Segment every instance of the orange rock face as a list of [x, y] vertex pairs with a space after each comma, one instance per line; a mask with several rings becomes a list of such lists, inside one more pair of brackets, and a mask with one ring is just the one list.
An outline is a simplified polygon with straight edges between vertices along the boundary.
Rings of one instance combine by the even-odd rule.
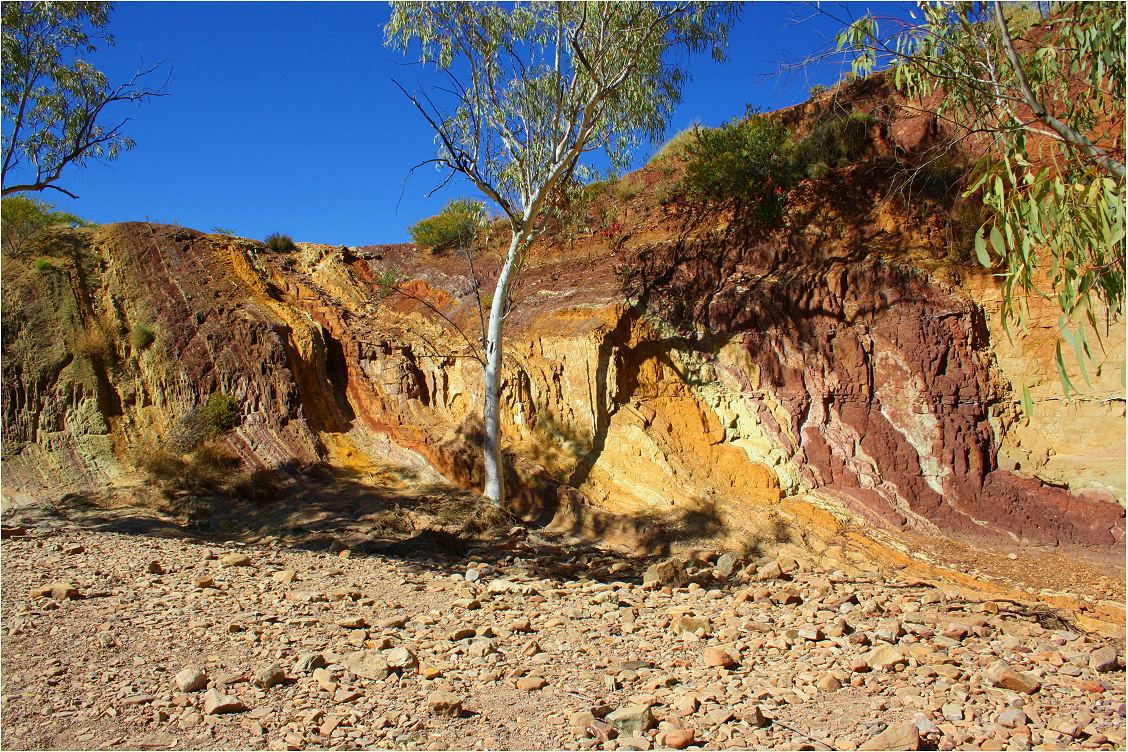
[[[1015, 392], [997, 357], [1001, 347], [961, 270], [946, 263], [938, 221], [882, 199], [888, 176], [873, 165], [838, 169], [829, 179], [797, 185], [778, 228], [750, 227], [722, 210], [703, 217], [678, 201], [658, 202], [658, 168], [648, 168], [643, 191], [618, 210], [621, 236], [609, 239], [591, 231], [576, 243], [558, 233], [533, 249], [510, 319], [502, 398], [511, 506], [526, 518], [590, 534], [654, 542], [667, 520], [703, 536], [737, 528], [767, 536], [781, 518], [833, 532], [850, 523], [985, 539], [1123, 547], [1123, 491], [1071, 494], [1069, 464], [1053, 464], [1055, 487], [1041, 482], [1037, 463], [1000, 462], [1000, 447], [1031, 445], [1013, 437]], [[247, 465], [292, 468], [323, 462], [377, 482], [389, 464], [472, 489], [481, 482], [478, 308], [468, 267], [458, 255], [431, 255], [405, 245], [345, 249], [305, 243], [291, 256], [267, 252], [261, 244], [170, 227], [133, 223], [58, 233], [40, 251], [57, 257], [56, 272], [41, 272], [27, 258], [4, 261], [3, 494], [11, 502], [128, 485], [144, 453], [190, 445], [204, 404], [217, 392], [234, 397], [239, 420], [218, 439]], [[497, 253], [487, 248], [476, 261], [487, 290]], [[391, 296], [376, 283], [393, 269], [407, 282]], [[1006, 350], [1007, 362], [1035, 358], [1041, 343], [1027, 342], [1023, 351]], [[154, 333], [150, 344], [131, 336], [144, 327]]]

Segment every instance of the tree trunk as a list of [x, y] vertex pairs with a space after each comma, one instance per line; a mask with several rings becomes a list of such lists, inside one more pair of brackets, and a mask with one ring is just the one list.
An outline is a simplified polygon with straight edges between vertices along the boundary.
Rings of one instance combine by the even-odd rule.
[[484, 402], [483, 406], [484, 432], [483, 446], [485, 471], [483, 495], [500, 505], [504, 504], [505, 496], [500, 440], [500, 391], [503, 356], [503, 325], [506, 312], [506, 303], [519, 256], [520, 234], [514, 233], [506, 261], [502, 269], [494, 292], [487, 329], [485, 347]]

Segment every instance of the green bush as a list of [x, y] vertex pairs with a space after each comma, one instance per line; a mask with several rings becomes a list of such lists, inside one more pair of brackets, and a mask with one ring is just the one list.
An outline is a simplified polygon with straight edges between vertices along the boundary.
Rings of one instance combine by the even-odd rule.
[[704, 128], [700, 125], [695, 124], [679, 132], [665, 142], [656, 154], [651, 158], [650, 163], [667, 160], [674, 157], [684, 157], [690, 145], [695, 144]]
[[817, 181], [826, 179], [831, 174], [831, 169], [826, 162], [818, 161], [807, 166], [806, 171], [807, 176], [812, 179]]
[[296, 246], [293, 240], [290, 236], [275, 232], [268, 236], [264, 242], [269, 249], [276, 252], [290, 252], [295, 250]]
[[852, 112], [819, 122], [812, 129], [811, 133], [797, 145], [796, 158], [798, 163], [805, 166], [823, 162], [830, 166], [848, 164], [858, 160], [869, 147], [869, 128], [873, 118], [866, 113]]
[[417, 246], [437, 251], [466, 247], [474, 240], [483, 218], [484, 206], [482, 202], [467, 198], [460, 198], [450, 200], [439, 214], [420, 220], [407, 229], [413, 241]]
[[375, 285], [378, 290], [380, 295], [385, 296], [389, 295], [398, 291], [401, 285], [405, 280], [402, 271], [398, 266], [393, 264], [387, 269], [375, 275]]
[[701, 129], [696, 140], [686, 146], [687, 165], [682, 187], [690, 200], [737, 204], [748, 213], [747, 217], [760, 224], [770, 223], [779, 215], [783, 193], [796, 177], [788, 128], [784, 124], [755, 112], [750, 112], [747, 118], [734, 121], [716, 130]]
[[613, 186], [617, 185], [619, 178], [615, 177], [592, 182], [584, 186], [581, 190], [584, 198], [591, 199], [596, 198], [602, 194], [606, 194]]
[[809, 90], [809, 98], [814, 99], [829, 91], [828, 87], [822, 84], [814, 84]]
[[49, 258], [39, 258], [34, 262], [34, 266], [38, 271], [45, 272], [54, 268], [53, 264]]
[[0, 212], [4, 226], [3, 233], [3, 249], [9, 253], [16, 254], [23, 250], [32, 236], [44, 229], [58, 225], [77, 227], [96, 226], [95, 224], [81, 218], [68, 210], [55, 211], [56, 204], [44, 202], [40, 199], [19, 194], [5, 197], [0, 202]]
[[139, 325], [132, 328], [129, 335], [129, 341], [132, 348], [136, 350], [145, 350], [152, 344], [155, 339], [155, 333], [149, 326], [143, 325]]
[[205, 425], [214, 432], [220, 433], [235, 427], [239, 411], [238, 405], [234, 397], [224, 393], [217, 392], [211, 394], [202, 412], [202, 418]]

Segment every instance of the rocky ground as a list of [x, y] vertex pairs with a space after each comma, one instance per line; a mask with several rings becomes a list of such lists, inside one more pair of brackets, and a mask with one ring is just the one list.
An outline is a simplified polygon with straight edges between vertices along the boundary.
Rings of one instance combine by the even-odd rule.
[[248, 543], [32, 526], [6, 530], [2, 546], [3, 749], [307, 749], [649, 749], [653, 748], [898, 749], [1116, 749], [1125, 746], [1124, 646], [1080, 633], [1049, 611], [874, 571], [819, 571], [799, 554], [685, 552], [668, 559], [635, 559], [517, 526], [445, 556], [443, 533], [376, 554], [306, 549], [270, 536]]

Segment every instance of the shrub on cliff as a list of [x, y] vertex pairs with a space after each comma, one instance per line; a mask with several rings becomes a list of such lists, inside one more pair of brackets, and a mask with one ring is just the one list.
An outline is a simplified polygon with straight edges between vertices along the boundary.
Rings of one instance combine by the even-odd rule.
[[869, 144], [869, 127], [873, 119], [869, 114], [861, 112], [852, 112], [818, 122], [812, 129], [811, 133], [797, 145], [795, 156], [796, 162], [804, 167], [821, 162], [831, 165], [843, 165], [856, 161], [864, 154]]
[[467, 198], [451, 199], [439, 214], [420, 220], [409, 227], [408, 231], [416, 245], [436, 252], [469, 245], [475, 237], [483, 216], [484, 206], [482, 202]]
[[290, 236], [275, 232], [268, 236], [265, 241], [267, 248], [273, 251], [283, 253], [287, 253], [295, 250], [296, 246], [293, 240]]
[[2, 198], [0, 202], [0, 212], [4, 226], [2, 243], [4, 251], [14, 255], [23, 251], [32, 237], [42, 230], [58, 225], [73, 227], [94, 226], [89, 222], [66, 210], [55, 211], [56, 204], [46, 202], [34, 197], [18, 194]]
[[230, 429], [235, 426], [239, 411], [237, 401], [231, 396], [224, 393], [217, 392], [210, 395], [202, 413], [202, 419], [205, 425], [213, 431], [219, 433]]
[[651, 158], [650, 163], [669, 160], [674, 157], [684, 157], [689, 146], [696, 142], [701, 132], [705, 129], [699, 124], [694, 124], [676, 134], [664, 143], [657, 153]]
[[756, 112], [750, 112], [746, 118], [735, 120], [717, 129], [700, 129], [696, 139], [686, 145], [687, 168], [681, 185], [689, 199], [702, 202], [735, 203], [746, 213], [747, 218], [759, 224], [769, 224], [779, 215], [782, 195], [796, 176], [789, 131], [784, 124]]
[[134, 327], [130, 330], [129, 337], [130, 346], [134, 349], [139, 351], [147, 349], [151, 345], [155, 339], [155, 333], [151, 327], [142, 324]]
[[185, 457], [162, 449], [148, 453], [140, 464], [167, 492], [186, 492], [194, 494], [215, 493], [225, 488], [236, 477], [240, 460], [226, 450], [211, 444], [203, 444]]

